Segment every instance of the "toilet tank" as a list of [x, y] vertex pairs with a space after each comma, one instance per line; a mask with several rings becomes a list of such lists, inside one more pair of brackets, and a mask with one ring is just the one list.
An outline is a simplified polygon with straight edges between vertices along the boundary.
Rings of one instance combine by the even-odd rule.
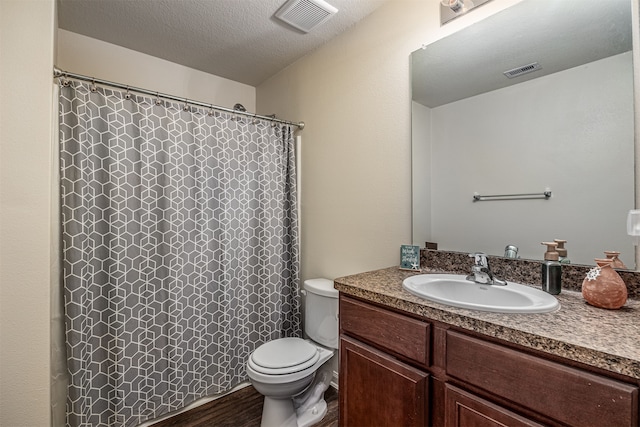
[[338, 299], [339, 293], [333, 286], [333, 280], [319, 278], [304, 281], [304, 289], [306, 292], [305, 303], [305, 332], [310, 339], [326, 347], [334, 349], [338, 349]]

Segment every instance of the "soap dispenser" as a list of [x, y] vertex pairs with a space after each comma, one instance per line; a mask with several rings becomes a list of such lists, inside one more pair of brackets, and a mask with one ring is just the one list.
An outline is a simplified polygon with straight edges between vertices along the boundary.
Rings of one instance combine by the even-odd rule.
[[551, 294], [554, 295], [560, 294], [561, 290], [561, 265], [559, 261], [559, 254], [556, 249], [559, 243], [554, 242], [542, 242], [542, 245], [547, 245], [547, 250], [544, 255], [544, 261], [542, 264], [542, 290]]
[[554, 240], [557, 244], [556, 252], [557, 251], [559, 256], [559, 260], [558, 261], [562, 264], [570, 264], [570, 259], [569, 261], [567, 250], [564, 246], [567, 241], [568, 240], [555, 239]]

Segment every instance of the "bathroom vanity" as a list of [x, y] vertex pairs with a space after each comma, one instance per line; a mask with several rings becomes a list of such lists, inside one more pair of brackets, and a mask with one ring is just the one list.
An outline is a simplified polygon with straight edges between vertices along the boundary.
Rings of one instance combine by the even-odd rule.
[[505, 314], [473, 311], [445, 306], [412, 295], [402, 289], [402, 280], [414, 274], [395, 267], [336, 279], [335, 286], [340, 292], [340, 426], [526, 426], [549, 425], [590, 426], [639, 426], [640, 352], [640, 300], [629, 300], [623, 309], [615, 311], [602, 310], [586, 305], [579, 292], [565, 291], [557, 297], [562, 305], [559, 311], [542, 314]]

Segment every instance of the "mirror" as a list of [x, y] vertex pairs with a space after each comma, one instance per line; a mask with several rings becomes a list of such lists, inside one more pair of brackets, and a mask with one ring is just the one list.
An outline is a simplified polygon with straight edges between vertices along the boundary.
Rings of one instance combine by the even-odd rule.
[[[634, 268], [634, 248], [632, 239], [625, 233], [627, 212], [634, 207], [634, 147], [633, 70], [631, 48], [631, 0], [562, 0], [524, 0], [504, 10], [412, 53], [412, 143], [413, 243], [424, 247], [426, 241], [438, 243], [438, 249], [468, 252], [480, 251], [493, 255], [503, 255], [507, 244], [519, 247], [518, 257], [529, 259], [542, 259], [545, 249], [540, 242], [567, 239], [568, 257], [572, 263], [593, 265], [593, 259], [604, 257], [604, 250], [621, 251], [620, 259], [630, 268]], [[474, 194], [487, 195], [542, 194], [548, 189], [552, 197], [474, 201]], [[502, 72], [516, 69], [514, 78], [507, 78]]]

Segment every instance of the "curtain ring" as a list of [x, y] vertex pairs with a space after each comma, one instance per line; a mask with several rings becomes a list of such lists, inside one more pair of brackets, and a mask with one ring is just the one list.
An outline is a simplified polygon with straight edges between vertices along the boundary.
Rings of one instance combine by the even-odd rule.
[[66, 73], [64, 73], [60, 78], [60, 84], [64, 87], [68, 87], [70, 86], [70, 82]]
[[90, 87], [90, 91], [92, 92], [96, 92], [97, 91], [97, 87], [95, 81], [95, 77], [93, 80], [92, 78], [92, 83]]
[[208, 114], [208, 116], [212, 117], [213, 115], [214, 117], [214, 113], [213, 104], [210, 104], [210, 108]]
[[156, 94], [155, 105], [159, 106], [162, 105], [162, 101], [159, 96], [159, 92], [156, 92]]
[[131, 99], [131, 95], [129, 91], [130, 89], [128, 85], [127, 87], [126, 92], [124, 96], [125, 99], [129, 100]]
[[183, 109], [185, 111], [190, 111], [190, 108], [188, 104], [188, 100], [189, 99], [185, 98], [185, 103]]

